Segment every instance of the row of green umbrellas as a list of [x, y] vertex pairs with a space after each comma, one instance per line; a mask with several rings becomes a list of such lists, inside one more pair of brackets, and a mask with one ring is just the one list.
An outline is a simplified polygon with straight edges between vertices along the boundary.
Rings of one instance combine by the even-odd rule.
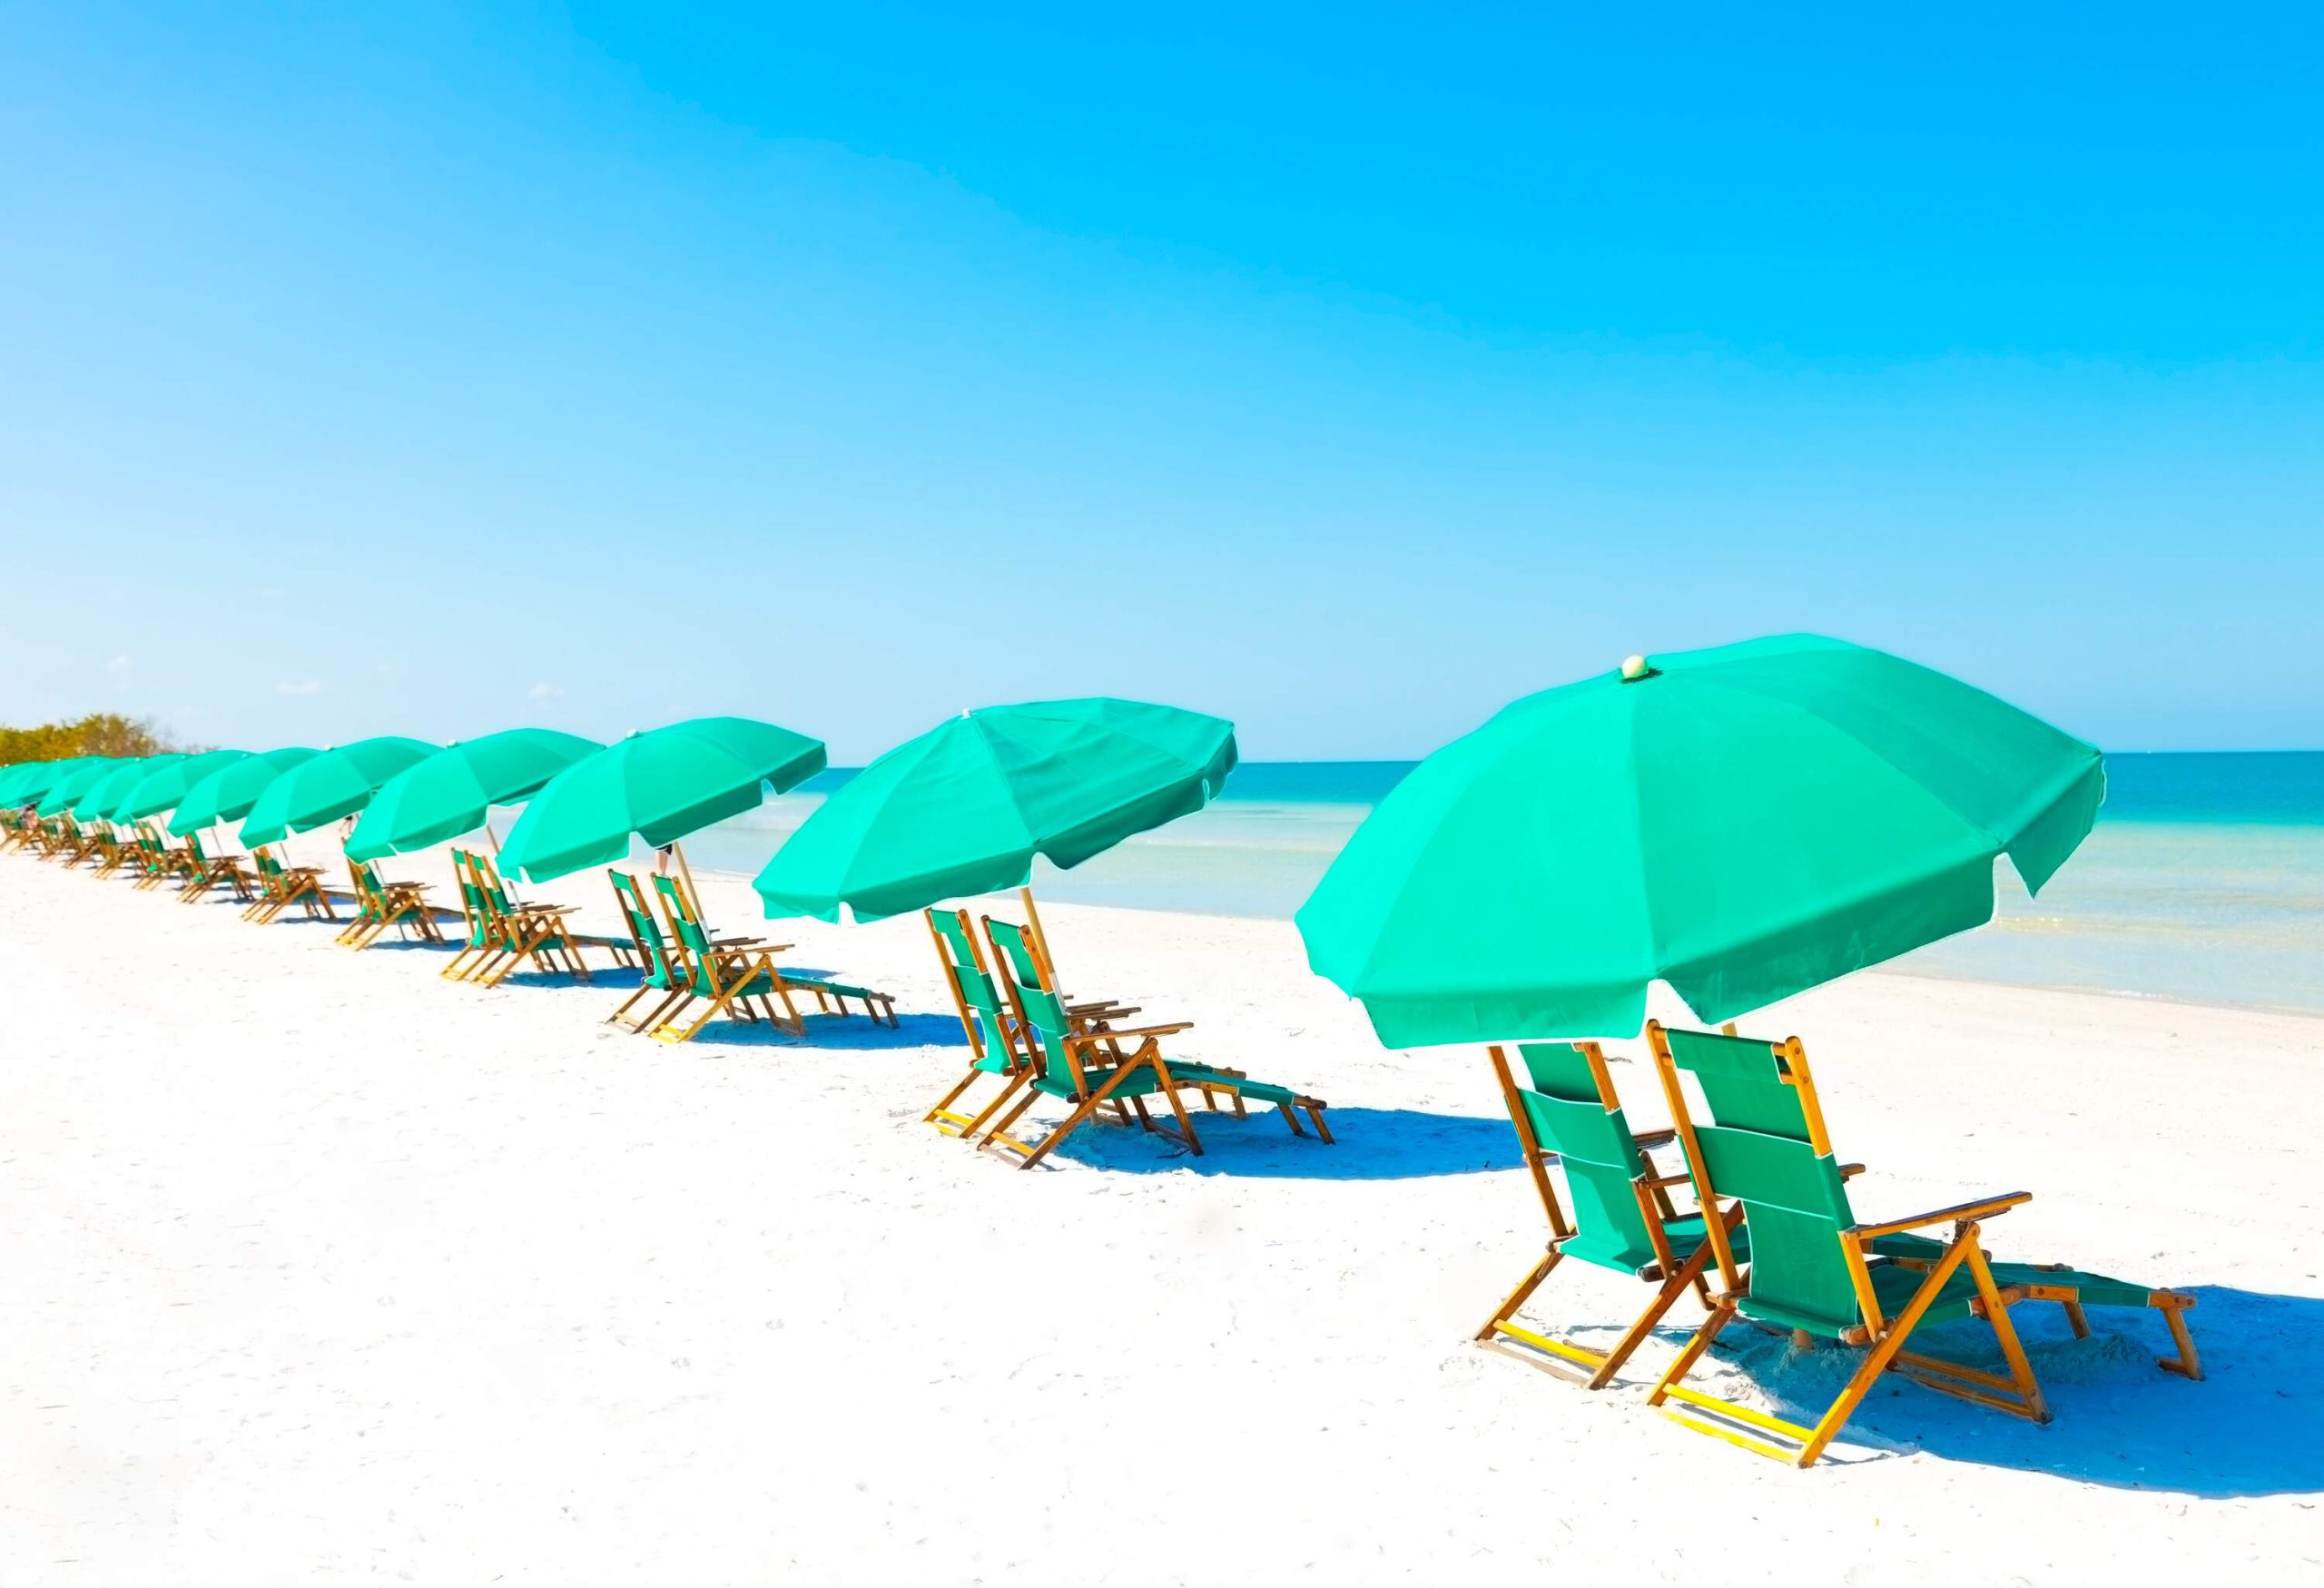
[[[1658, 981], [1708, 1022], [1728, 1018], [1990, 919], [1999, 855], [2037, 891], [2088, 833], [2105, 787], [2098, 751], [1986, 693], [1897, 657], [1816, 636], [1792, 636], [1630, 662], [1608, 674], [1528, 696], [1421, 763], [1364, 822], [1296, 916], [1313, 969], [1361, 1001], [1388, 1046], [1635, 1033]], [[241, 817], [252, 845], [360, 812], [348, 853], [365, 859], [444, 841], [482, 826], [489, 807], [529, 799], [502, 849], [503, 867], [537, 882], [625, 856], [634, 837], [660, 847], [799, 784], [826, 764], [822, 743], [767, 723], [698, 718], [605, 745], [528, 728], [447, 747], [388, 737], [324, 752], [234, 753], [0, 771], [0, 800], [39, 792], [41, 812], [174, 808], [173, 833]], [[968, 711], [884, 755], [822, 803], [754, 881], [768, 914], [868, 920], [1029, 883], [1036, 855], [1066, 868], [1214, 799], [1237, 759], [1232, 724], [1172, 707], [1094, 697]]]

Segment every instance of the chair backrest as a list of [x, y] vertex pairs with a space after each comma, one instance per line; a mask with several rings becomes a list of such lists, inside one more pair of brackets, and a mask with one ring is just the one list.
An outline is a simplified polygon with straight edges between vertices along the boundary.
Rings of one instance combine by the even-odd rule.
[[980, 1057], [990, 1045], [1013, 1052], [1016, 1047], [1003, 1018], [1003, 1004], [974, 936], [966, 911], [929, 909], [923, 912], [962, 1011], [963, 1026], [971, 1047]]
[[982, 924], [1003, 971], [1011, 1000], [1033, 1058], [1050, 1082], [1068, 1087], [1077, 1098], [1087, 1090], [1078, 1055], [1067, 1039], [1073, 1034], [1070, 1020], [1055, 991], [1042, 984], [1039, 965], [1020, 927], [984, 916]]
[[453, 847], [450, 856], [468, 927], [468, 942], [471, 949], [481, 949], [492, 939], [493, 919], [489, 902], [474, 863], [476, 857], [469, 852]]
[[658, 872], [651, 877], [663, 909], [678, 941], [690, 982], [698, 990], [714, 985], [717, 962], [707, 929], [694, 913], [685, 893], [674, 876]]
[[201, 842], [198, 831], [188, 833], [185, 840], [188, 853], [191, 859], [198, 864], [207, 865], [208, 858]]
[[[1649, 1021], [1649, 1032], [1699, 1199], [1709, 1208], [1728, 1198], [1741, 1201], [1750, 1246], [1747, 1296], [1784, 1321], [1837, 1333], [1860, 1323], [1859, 1265], [1839, 1236], [1856, 1222], [1840, 1171], [1827, 1139], [1804, 1052], [1796, 1038], [1777, 1043], [1718, 1033], [1666, 1029]], [[1687, 1106], [1679, 1074], [1691, 1075], [1703, 1099], [1708, 1123]], [[1731, 1289], [1736, 1287], [1731, 1255], [1720, 1250]]]
[[674, 965], [669, 942], [631, 874], [609, 868], [608, 873], [617, 901], [645, 971], [645, 981], [655, 986], [675, 986], [681, 974]]
[[1639, 1180], [1649, 1173], [1614, 1090], [1598, 1044], [1530, 1042], [1516, 1045], [1524, 1077], [1512, 1080], [1535, 1143], [1559, 1157], [1575, 1221], [1574, 1253], [1579, 1256], [1659, 1251], [1640, 1198]]
[[984, 917], [987, 933], [1005, 961], [1000, 968], [1012, 979], [1056, 993], [1056, 990], [1034, 945], [1029, 931], [1024, 927]]
[[261, 846], [253, 850], [254, 863], [261, 877], [271, 882], [280, 882], [282, 877], [281, 868], [267, 847]]
[[521, 936], [520, 928], [504, 881], [490, 855], [479, 851], [469, 853], [469, 864], [481, 891], [480, 902], [491, 928], [513, 947]]

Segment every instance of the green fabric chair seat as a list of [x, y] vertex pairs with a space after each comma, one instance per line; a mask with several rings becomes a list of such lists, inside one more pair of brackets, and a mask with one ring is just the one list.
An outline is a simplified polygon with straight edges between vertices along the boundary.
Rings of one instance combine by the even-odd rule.
[[[1162, 1090], [1158, 1079], [1150, 1069], [1139, 1069], [1108, 1095], [1117, 1098], [1156, 1095]], [[1045, 1073], [1035, 1076], [1031, 1083], [1035, 1090], [1052, 1097], [1075, 1100], [1077, 1094], [1069, 1076], [1059, 1079]], [[1114, 1068], [1085, 1068], [1083, 1073], [1088, 1087], [1091, 1092], [1103, 1090], [1118, 1073]]]
[[[1643, 1276], [1659, 1263], [1651, 1247], [1625, 1240], [1611, 1229], [1591, 1228], [1557, 1243], [1558, 1249], [1566, 1256], [1634, 1276]], [[1663, 1229], [1675, 1258], [1683, 1265], [1708, 1239], [1705, 1219], [1699, 1214], [1689, 1214], [1664, 1223]], [[1730, 1235], [1730, 1243], [1738, 1262], [1748, 1263], [1748, 1232], [1739, 1228]]]
[[1306, 1100], [1304, 1095], [1275, 1084], [1257, 1081], [1201, 1063], [1166, 1059], [1165, 1062], [1175, 1081], [1195, 1085], [1207, 1080], [1222, 1088], [1229, 1088], [1244, 1098], [1279, 1106], [1301, 1106]]
[[[1817, 1313], [1799, 1311], [1760, 1297], [1745, 1297], [1738, 1308], [1746, 1317], [1782, 1327], [1801, 1330], [1818, 1337], [1837, 1338], [1845, 1330], [1829, 1317]], [[1892, 1320], [1909, 1304], [1927, 1277], [1917, 1269], [1890, 1264], [1875, 1264], [1869, 1270], [1874, 1290], [1886, 1317]], [[1965, 1272], [1957, 1272], [1946, 1280], [1921, 1323], [1925, 1327], [1971, 1317], [1970, 1303], [1976, 1294], [1974, 1279]], [[1848, 1327], [1863, 1322], [1859, 1315]]]
[[803, 975], [795, 972], [784, 972], [785, 981], [794, 989], [821, 989], [824, 991], [838, 996], [853, 997], [867, 1002], [879, 995], [861, 987], [812, 975]]
[[2070, 1268], [2054, 1268], [2021, 1263], [1992, 1262], [1990, 1267], [1999, 1286], [2027, 1285], [2070, 1287], [2079, 1291], [2078, 1301], [2083, 1306], [2144, 1307], [2152, 1305], [2154, 1293], [2150, 1287]]

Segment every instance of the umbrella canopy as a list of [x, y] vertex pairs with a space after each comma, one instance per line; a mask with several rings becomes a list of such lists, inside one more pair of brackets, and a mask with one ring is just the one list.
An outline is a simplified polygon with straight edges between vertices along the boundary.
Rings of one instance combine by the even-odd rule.
[[633, 833], [652, 846], [666, 845], [704, 826], [757, 806], [766, 784], [783, 793], [824, 767], [827, 755], [822, 742], [770, 724], [735, 717], [705, 717], [633, 735], [567, 768], [537, 792], [503, 844], [502, 867], [537, 882], [625, 857]]
[[129, 792], [112, 812], [113, 820], [132, 823], [177, 807], [190, 790], [212, 772], [249, 757], [248, 751], [222, 749], [185, 755], [153, 758], [145, 764], [145, 773], [130, 785]]
[[1818, 636], [1795, 635], [1666, 656], [1522, 699], [1420, 764], [1357, 830], [1296, 916], [1313, 969], [1364, 1002], [1383, 1043], [1397, 1047], [1484, 1040], [1634, 1035], [1643, 1023], [1648, 984], [1664, 979], [1702, 1021], [1718, 1021], [1991, 919], [1994, 861], [2006, 853], [2030, 890], [2040, 888], [2087, 834], [2104, 791], [2099, 751], [1974, 687], [1896, 657]]
[[320, 753], [310, 747], [288, 747], [251, 755], [221, 766], [188, 787], [174, 811], [168, 828], [172, 835], [182, 837], [219, 824], [235, 821], [248, 814], [271, 782]]
[[174, 752], [160, 755], [125, 759], [92, 784], [74, 807], [76, 819], [84, 822], [114, 820], [115, 807], [123, 802], [135, 784], [150, 771], [164, 764], [182, 761], [185, 757]]
[[120, 764], [120, 757], [92, 756], [84, 758], [75, 765], [54, 779], [39, 804], [36, 813], [43, 817], [52, 817], [65, 814], [98, 781]]
[[484, 825], [489, 806], [522, 800], [574, 764], [606, 748], [596, 741], [553, 730], [524, 727], [453, 745], [404, 770], [380, 787], [365, 809], [345, 849], [351, 859], [370, 860], [448, 841]]
[[754, 884], [770, 916], [805, 914], [836, 922], [842, 902], [862, 921], [1028, 883], [1036, 853], [1069, 868], [1130, 836], [1200, 808], [1216, 794], [1238, 757], [1232, 723], [1167, 706], [1101, 697], [1000, 706], [966, 713], [883, 755], [812, 814], [758, 876]]
[[42, 798], [56, 779], [76, 767], [86, 757], [71, 757], [49, 761], [36, 761], [19, 764], [0, 774], [0, 803], [17, 805]]
[[399, 773], [438, 751], [439, 746], [412, 738], [383, 735], [329, 749], [293, 766], [270, 782], [249, 811], [241, 832], [241, 842], [254, 848], [272, 843], [290, 834], [317, 827], [363, 808], [379, 787]]

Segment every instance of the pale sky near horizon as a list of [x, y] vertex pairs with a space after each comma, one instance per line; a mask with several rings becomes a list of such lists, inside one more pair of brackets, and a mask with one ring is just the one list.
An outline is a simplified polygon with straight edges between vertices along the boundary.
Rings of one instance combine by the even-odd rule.
[[1517, 695], [1648, 653], [1807, 628], [1882, 646], [1962, 675], [2111, 748], [2324, 746], [2324, 24], [2306, 7], [2113, 8], [2087, 19], [2006, 8], [1551, 21], [1530, 7], [1185, 6], [1111, 18], [1080, 7], [941, 7], [27, 5], [0, 0], [0, 517], [8, 597], [0, 722], [123, 708], [198, 741], [257, 748], [399, 731], [441, 741], [531, 722], [605, 736], [679, 716], [737, 711], [818, 735], [853, 764], [965, 705], [1099, 692], [1171, 701], [1236, 718], [1249, 759], [1424, 755]]

